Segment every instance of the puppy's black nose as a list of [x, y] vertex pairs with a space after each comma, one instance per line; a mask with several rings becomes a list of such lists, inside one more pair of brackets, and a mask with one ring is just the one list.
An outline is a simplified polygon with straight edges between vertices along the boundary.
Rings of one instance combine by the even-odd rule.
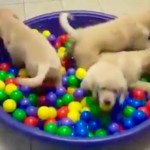
[[104, 104], [108, 106], [112, 103], [108, 100], [105, 100], [104, 103]]

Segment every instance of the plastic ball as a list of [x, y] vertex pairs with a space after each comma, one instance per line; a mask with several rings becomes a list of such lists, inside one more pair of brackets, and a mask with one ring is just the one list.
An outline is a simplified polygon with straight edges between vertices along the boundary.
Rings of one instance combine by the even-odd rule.
[[73, 96], [70, 94], [65, 94], [62, 98], [63, 104], [66, 105], [67, 105], [73, 101]]
[[49, 123], [53, 123], [56, 124], [57, 123], [56, 119], [52, 118], [48, 118], [45, 122], [44, 125], [45, 123], [45, 125]]
[[57, 114], [57, 112], [55, 108], [53, 107], [49, 107], [49, 118], [56, 118]]
[[55, 46], [56, 49], [58, 49], [61, 45], [60, 41], [56, 41]]
[[24, 109], [25, 109], [29, 106], [30, 106], [29, 100], [27, 98], [23, 98], [20, 102], [19, 104], [19, 108]]
[[73, 75], [75, 75], [75, 69], [73, 68], [69, 68], [67, 72], [67, 74], [68, 76]]
[[144, 112], [147, 117], [150, 117], [150, 110], [145, 106], [141, 107], [137, 109], [140, 110]]
[[88, 135], [89, 138], [93, 138], [94, 136], [95, 135], [91, 132], [89, 132]]
[[45, 29], [42, 33], [44, 37], [48, 38], [48, 36], [49, 38], [51, 34], [50, 31], [46, 30]]
[[85, 120], [83, 121], [89, 122], [91, 119], [91, 113], [88, 111], [83, 111], [81, 114], [80, 119]]
[[24, 76], [24, 78], [28, 77], [28, 74], [26, 69], [23, 68], [19, 70], [18, 76], [23, 78]]
[[59, 108], [63, 106], [63, 100], [61, 99], [57, 99], [56, 103], [56, 107]]
[[11, 84], [11, 83], [16, 85], [17, 83], [16, 79], [12, 77], [11, 78], [7, 78], [5, 82], [6, 86], [7, 84]]
[[11, 67], [8, 72], [10, 73], [8, 74], [14, 74], [12, 75], [16, 76], [18, 75], [18, 71], [19, 71], [16, 67]]
[[81, 103], [82, 107], [86, 107], [87, 106], [86, 102], [86, 98], [83, 98], [81, 101]]
[[68, 107], [70, 111], [72, 110], [80, 112], [82, 108], [82, 106], [80, 102], [74, 101], [70, 103], [69, 103]]
[[77, 69], [75, 74], [77, 78], [81, 80], [84, 79], [86, 74], [86, 70], [83, 68], [79, 68]]
[[65, 67], [61, 67], [61, 75], [65, 75], [66, 71], [66, 68]]
[[64, 47], [59, 47], [58, 49], [58, 53], [66, 53], [66, 48]]
[[99, 120], [91, 120], [89, 123], [89, 127], [90, 131], [95, 131], [100, 128], [101, 125]]
[[37, 33], [40, 32], [36, 29], [32, 29], [32, 31], [35, 33]]
[[7, 99], [7, 95], [5, 91], [4, 90], [0, 90], [0, 101], [1, 103], [5, 100]]
[[20, 91], [25, 94], [30, 94], [31, 90], [28, 86], [20, 85], [22, 86], [19, 86]]
[[68, 36], [66, 35], [61, 35], [59, 38], [59, 39], [61, 43], [61, 44], [65, 44], [67, 42]]
[[74, 122], [78, 121], [80, 118], [80, 113], [77, 111], [72, 110], [68, 113], [67, 117], [69, 118]]
[[114, 122], [115, 123], [111, 123], [108, 127], [108, 129], [107, 129], [109, 134], [114, 134], [119, 133], [119, 125], [118, 124]]
[[41, 120], [45, 120], [49, 118], [49, 108], [46, 106], [42, 106], [38, 108], [37, 114], [38, 116]]
[[57, 97], [61, 97], [66, 93], [66, 89], [63, 87], [59, 87], [56, 89], [56, 93]]
[[139, 124], [146, 120], [147, 119], [146, 115], [143, 111], [139, 110], [137, 110], [133, 113], [132, 118], [133, 116], [133, 120], [135, 124]]
[[79, 85], [79, 81], [78, 80], [74, 75], [70, 75], [68, 78], [68, 85], [72, 87], [77, 87]]
[[46, 103], [49, 105], [54, 105], [57, 99], [57, 98], [56, 94], [55, 94], [51, 92], [52, 93], [49, 93], [46, 97]]
[[79, 129], [80, 128], [88, 128], [88, 124], [84, 121], [82, 120], [80, 120], [75, 123], [75, 128]]
[[26, 116], [26, 114], [24, 110], [17, 108], [19, 109], [17, 109], [12, 113], [14, 114], [12, 114], [14, 119], [20, 122], [23, 122], [25, 120]]
[[66, 106], [64, 106], [60, 108], [57, 110], [57, 116], [59, 119], [66, 118], [68, 113], [68, 107]]
[[58, 128], [58, 132], [57, 130], [58, 135], [63, 136], [71, 136], [71, 128], [70, 128], [67, 126], [60, 126], [62, 127]]
[[150, 111], [150, 100], [148, 100], [146, 104], [146, 106]]
[[80, 88], [79, 88], [75, 90], [74, 94], [74, 98], [77, 99], [82, 99], [84, 96], [84, 90]]
[[36, 106], [38, 102], [38, 98], [37, 94], [32, 94], [34, 93], [30, 94], [29, 94], [28, 98], [31, 105]]
[[57, 52], [58, 57], [61, 59], [65, 58], [66, 54], [65, 52]]
[[77, 129], [75, 133], [77, 136], [82, 137], [87, 137], [88, 135], [88, 129], [85, 127], [80, 127], [82, 128], [77, 128]]
[[6, 93], [9, 95], [14, 91], [17, 90], [17, 86], [15, 84], [9, 83], [11, 84], [7, 84], [5, 88]]
[[28, 117], [26, 117], [25, 121], [24, 119], [24, 124], [28, 126], [35, 127], [38, 125], [38, 119], [36, 117], [30, 116]]
[[48, 40], [52, 43], [50, 44], [54, 44], [54, 43], [56, 40], [56, 36], [53, 34], [51, 34]]
[[134, 122], [132, 118], [124, 118], [123, 121], [123, 127], [126, 129], [130, 129], [134, 127]]
[[73, 124], [72, 120], [68, 118], [64, 118], [61, 120], [61, 124], [64, 125], [69, 126]]
[[1, 63], [0, 66], [0, 70], [7, 71], [10, 69], [10, 65], [7, 63]]
[[144, 90], [142, 89], [137, 89], [139, 88], [135, 89], [132, 91], [132, 96], [134, 99], [143, 100], [146, 98], [146, 94]]
[[68, 80], [67, 76], [63, 76], [62, 78], [62, 82], [63, 86], [67, 86], [68, 84]]
[[3, 106], [4, 111], [9, 113], [13, 112], [16, 108], [16, 102], [15, 101], [11, 99], [6, 99], [8, 100], [4, 101]]
[[83, 107], [81, 111], [82, 112], [86, 111], [90, 111], [90, 108], [86, 106], [87, 107]]
[[99, 137], [103, 137], [107, 136], [107, 131], [103, 129], [98, 129], [95, 134], [95, 136]]
[[6, 89], [5, 88], [5, 84], [1, 79], [0, 81], [0, 90]]
[[8, 73], [4, 71], [0, 71], [0, 80], [4, 81], [5, 80], [7, 79]]
[[45, 123], [44, 130], [45, 131], [48, 133], [52, 134], [56, 134], [57, 130], [57, 125], [53, 123], [47, 123], [46, 125]]
[[29, 117], [30, 116], [36, 117], [37, 115], [37, 108], [34, 106], [29, 106], [28, 108], [27, 106], [26, 113]]
[[124, 116], [127, 117], [131, 117], [134, 112], [136, 109], [135, 108], [130, 106], [126, 106], [124, 110], [123, 111]]
[[39, 97], [38, 100], [38, 105], [41, 106], [46, 106], [46, 96], [43, 95]]
[[129, 105], [135, 108], [138, 108], [144, 105], [143, 103], [144, 102], [139, 100], [133, 99], [129, 99], [128, 102], [129, 100], [128, 105]]
[[75, 93], [76, 88], [72, 87], [68, 87], [67, 89], [67, 93], [73, 95], [74, 91]]
[[15, 100], [17, 103], [21, 100], [22, 100], [23, 96], [22, 92], [19, 90], [14, 90], [12, 93], [11, 91], [10, 98]]

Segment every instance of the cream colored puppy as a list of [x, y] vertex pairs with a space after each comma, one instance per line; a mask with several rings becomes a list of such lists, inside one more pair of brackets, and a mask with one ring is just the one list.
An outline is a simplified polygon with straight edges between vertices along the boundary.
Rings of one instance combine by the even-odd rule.
[[132, 14], [131, 14], [117, 18], [114, 20], [104, 23], [87, 27], [79, 29], [75, 29], [71, 26], [70, 26], [67, 18], [68, 18], [70, 14], [66, 13], [62, 13], [59, 18], [60, 24], [63, 29], [74, 39], [74, 46], [72, 51], [72, 55], [73, 55], [76, 61], [78, 66], [86, 68], [90, 67], [93, 64], [97, 61], [101, 52], [109, 51], [113, 52], [120, 51], [127, 49], [145, 49], [149, 47], [149, 43], [148, 39], [150, 26], [150, 17], [146, 14], [150, 14], [150, 9], [136, 13]]
[[39, 86], [43, 83], [44, 79], [51, 78], [56, 78], [57, 85], [58, 84], [60, 84], [61, 78], [61, 72], [60, 74], [61, 65], [60, 61], [54, 49], [46, 39], [39, 33], [35, 33], [27, 26], [21, 21], [18, 18], [11, 10], [7, 9], [0, 9], [0, 37], [2, 37], [4, 44], [8, 51], [11, 56], [13, 64], [19, 66], [23, 65], [24, 63], [28, 73], [31, 78], [18, 78], [17, 80], [19, 84], [26, 85], [31, 87], [35, 87]]
[[122, 102], [126, 94], [128, 86], [131, 87], [143, 87], [148, 88], [147, 85], [138, 81], [140, 77], [143, 73], [150, 73], [150, 49], [146, 49], [148, 50], [134, 51], [128, 52], [106, 53], [102, 53], [100, 56], [99, 61], [89, 68], [89, 69], [85, 78], [81, 83], [81, 88], [87, 89], [92, 91], [95, 98], [96, 94], [94, 93], [98, 93], [98, 99], [102, 108], [102, 109], [106, 107], [106, 105], [108, 109], [111, 109], [114, 105], [116, 98], [118, 94], [121, 95], [121, 100]]

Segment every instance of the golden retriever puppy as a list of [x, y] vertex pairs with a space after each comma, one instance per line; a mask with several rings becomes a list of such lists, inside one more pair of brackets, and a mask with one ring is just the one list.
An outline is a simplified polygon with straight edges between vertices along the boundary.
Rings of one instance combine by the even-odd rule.
[[63, 29], [71, 36], [74, 41], [74, 46], [72, 52], [72, 54], [76, 61], [78, 66], [86, 68], [90, 67], [93, 64], [97, 61], [101, 52], [107, 52], [105, 51], [115, 52], [124, 50], [129, 48], [130, 49], [135, 49], [139, 50], [141, 49], [145, 49], [149, 47], [149, 43], [148, 39], [150, 26], [150, 17], [146, 17], [148, 16], [146, 15], [150, 13], [150, 9], [146, 10], [145, 10], [138, 13], [131, 14], [117, 18], [111, 21], [104, 23], [87, 27], [78, 29], [74, 29], [69, 23], [67, 18], [69, 18], [70, 13], [64, 13], [60, 14], [59, 19], [60, 24]]
[[81, 83], [81, 88], [88, 89], [86, 90], [90, 90], [93, 92], [93, 96], [96, 97], [96, 93], [98, 93], [98, 99], [102, 108], [102, 109], [106, 107], [106, 105], [108, 109], [111, 109], [114, 105], [116, 98], [118, 94], [121, 95], [121, 100], [122, 102], [126, 94], [127, 88], [131, 86], [132, 87], [143, 87], [148, 88], [146, 84], [137, 82], [142, 74], [147, 73], [148, 73], [148, 68], [150, 68], [150, 49], [146, 49], [148, 50], [134, 51], [126, 52], [126, 51], [114, 53], [102, 53], [99, 58], [99, 61], [89, 68], [89, 69], [86, 76]]
[[21, 21], [18, 18], [11, 10], [7, 9], [0, 9], [0, 37], [2, 37], [5, 46], [11, 56], [13, 64], [17, 66], [21, 66], [24, 63], [28, 73], [31, 78], [18, 78], [17, 80], [19, 84], [26, 85], [30, 87], [36, 87], [41, 85], [45, 79], [50, 78], [56, 79], [56, 84], [60, 84], [61, 78], [61, 64], [59, 59], [54, 49], [50, 44], [45, 37], [44, 37], [39, 33], [35, 33], [27, 26]]

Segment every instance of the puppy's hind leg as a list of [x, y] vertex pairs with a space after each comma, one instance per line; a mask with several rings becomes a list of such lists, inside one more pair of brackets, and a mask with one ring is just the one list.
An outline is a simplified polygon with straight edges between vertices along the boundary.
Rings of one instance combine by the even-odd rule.
[[45, 78], [50, 68], [50, 65], [47, 65], [47, 66], [43, 64], [39, 64], [37, 74], [35, 77], [31, 78], [18, 78], [17, 81], [20, 85], [25, 85], [31, 87], [37, 87], [42, 85], [43, 81]]

